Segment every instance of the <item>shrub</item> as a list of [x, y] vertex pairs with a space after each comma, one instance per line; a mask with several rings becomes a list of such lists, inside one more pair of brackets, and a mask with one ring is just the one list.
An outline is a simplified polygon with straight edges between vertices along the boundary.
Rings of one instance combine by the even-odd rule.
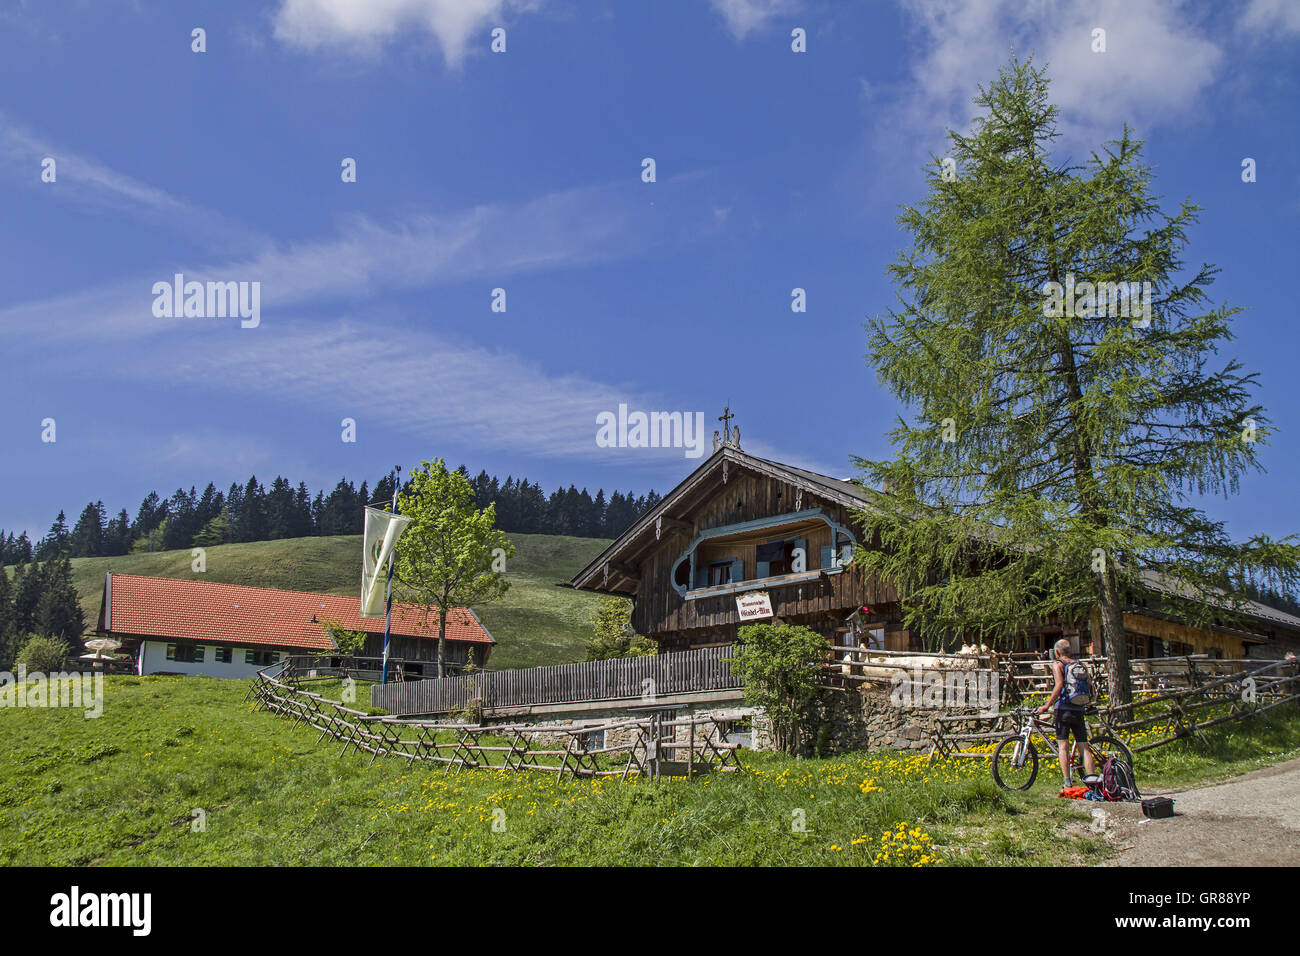
[[744, 681], [745, 701], [763, 709], [770, 721], [776, 748], [791, 755], [804, 755], [808, 752], [809, 728], [817, 724], [825, 690], [820, 681], [822, 666], [827, 656], [828, 645], [825, 638], [805, 626], [763, 624], [741, 627], [738, 636], [739, 640], [732, 657], [731, 669]]
[[653, 656], [658, 652], [655, 643], [646, 637], [635, 633], [631, 624], [632, 602], [626, 598], [610, 597], [604, 599], [590, 617], [594, 635], [586, 644], [585, 660], [590, 661], [639, 656]]
[[61, 669], [69, 651], [67, 644], [59, 638], [46, 636], [32, 636], [23, 645], [16, 656], [15, 665], [24, 667], [30, 672], [52, 673]]

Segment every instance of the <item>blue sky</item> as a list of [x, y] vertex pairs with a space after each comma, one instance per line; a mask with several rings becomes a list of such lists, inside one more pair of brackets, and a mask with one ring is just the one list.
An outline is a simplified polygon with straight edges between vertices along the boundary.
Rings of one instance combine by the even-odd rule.
[[[314, 489], [433, 457], [556, 485], [667, 490], [696, 465], [679, 450], [597, 448], [595, 415], [618, 407], [705, 413], [710, 431], [725, 402], [737, 412], [746, 450], [844, 477], [850, 455], [883, 456], [895, 406], [864, 359], [863, 320], [894, 302], [886, 269], [903, 240], [894, 222], [899, 203], [923, 197], [923, 162], [972, 117], [971, 97], [1014, 49], [1049, 65], [1062, 115], [1062, 154], [1082, 157], [1129, 122], [1144, 139], [1167, 208], [1186, 196], [1205, 207], [1186, 259], [1222, 266], [1216, 297], [1242, 307], [1234, 353], [1262, 378], [1261, 398], [1280, 430], [1238, 498], [1212, 506], [1237, 535], [1299, 531], [1300, 346], [1294, 285], [1299, 209], [1300, 4], [1284, 0], [1202, 3], [905, 0], [854, 4], [791, 0], [670, 0], [648, 4], [562, 0], [222, 0], [218, 2], [7, 0], [0, 4], [0, 185], [6, 253], [0, 260], [0, 340], [7, 400], [0, 421], [0, 527], [42, 534], [60, 507], [74, 517], [89, 499], [133, 512], [145, 492], [283, 474]], [[261, 282], [261, 321], [154, 317], [152, 285], [179, 272], [192, 279]], [[1107, 30], [1107, 53], [1090, 51], [1093, 28]], [[1241, 182], [1242, 158], [1257, 160], [1257, 182]], [[790, 311], [793, 288], [806, 289], [807, 313]], [[357, 420], [357, 442], [341, 441], [341, 419]], [[357, 182], [341, 182], [343, 158], [357, 160]], [[792, 29], [806, 30], [807, 53], [791, 52]], [[493, 28], [505, 28], [506, 52], [490, 52]], [[655, 158], [657, 182], [642, 182], [642, 158]], [[505, 288], [507, 311], [491, 312], [492, 289]], [[56, 182], [41, 182], [43, 158], [56, 159]], [[57, 442], [40, 441], [44, 418], [56, 420]], [[206, 30], [206, 53], [191, 51], [193, 28]]]

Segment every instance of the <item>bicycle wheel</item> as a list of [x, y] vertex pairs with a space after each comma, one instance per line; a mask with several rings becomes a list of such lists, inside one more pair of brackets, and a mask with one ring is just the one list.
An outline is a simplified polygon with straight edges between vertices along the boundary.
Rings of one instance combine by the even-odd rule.
[[1101, 773], [1101, 767], [1105, 765], [1107, 757], [1119, 757], [1128, 762], [1128, 766], [1134, 765], [1134, 753], [1124, 741], [1107, 734], [1099, 734], [1087, 743], [1092, 749], [1092, 760], [1100, 761], [1097, 767], [1097, 773]]
[[999, 742], [993, 753], [992, 762], [992, 772], [996, 783], [1004, 789], [1021, 791], [1029, 789], [1035, 781], [1038, 768], [1038, 755], [1032, 742], [1024, 742], [1020, 736], [1010, 736]]
[[[1101, 734], [1091, 737], [1088, 746], [1092, 751], [1095, 763], [1095, 772], [1100, 774], [1108, 758], [1115, 757], [1125, 760], [1131, 768], [1133, 764], [1133, 759], [1131, 751], [1123, 742], [1108, 734]], [[1082, 774], [1082, 756], [1075, 755], [1075, 766]]]

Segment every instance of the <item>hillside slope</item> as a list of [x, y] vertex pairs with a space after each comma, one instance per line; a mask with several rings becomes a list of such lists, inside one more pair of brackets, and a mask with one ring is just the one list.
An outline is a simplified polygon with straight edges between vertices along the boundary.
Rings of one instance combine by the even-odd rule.
[[[561, 587], [608, 544], [608, 540], [562, 536], [512, 534], [516, 552], [505, 572], [511, 586], [504, 599], [474, 609], [498, 643], [489, 662], [492, 670], [581, 660], [584, 642], [591, 636], [589, 616], [599, 601], [598, 596]], [[358, 536], [331, 536], [224, 545], [207, 548], [205, 573], [191, 571], [191, 551], [182, 550], [101, 558], [81, 558], [72, 560], [74, 579], [90, 631], [98, 617], [105, 571], [268, 587], [334, 594], [359, 594], [362, 538]]]

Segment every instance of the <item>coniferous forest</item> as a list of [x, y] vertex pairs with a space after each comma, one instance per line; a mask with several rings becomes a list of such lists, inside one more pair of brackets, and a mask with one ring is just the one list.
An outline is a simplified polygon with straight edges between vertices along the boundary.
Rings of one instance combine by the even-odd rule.
[[[133, 518], [125, 507], [111, 517], [102, 501], [89, 502], [70, 525], [65, 511], [60, 511], [45, 536], [33, 543], [25, 531], [17, 534], [0, 529], [0, 566], [69, 557], [96, 557], [298, 537], [361, 534], [364, 504], [391, 500], [394, 478], [387, 474], [372, 486], [341, 479], [331, 491], [311, 493], [304, 481], [294, 485], [279, 475], [267, 487], [253, 475], [244, 484], [232, 483], [224, 493], [209, 482], [203, 491], [179, 488], [167, 499], [152, 490], [140, 503]], [[548, 496], [538, 483], [510, 476], [503, 482], [483, 471], [473, 478], [463, 464], [458, 470], [473, 484], [479, 508], [495, 503], [497, 526], [508, 533], [548, 534], [613, 538], [661, 499], [653, 490], [643, 495], [597, 492], [594, 498], [586, 488], [558, 488]]]

